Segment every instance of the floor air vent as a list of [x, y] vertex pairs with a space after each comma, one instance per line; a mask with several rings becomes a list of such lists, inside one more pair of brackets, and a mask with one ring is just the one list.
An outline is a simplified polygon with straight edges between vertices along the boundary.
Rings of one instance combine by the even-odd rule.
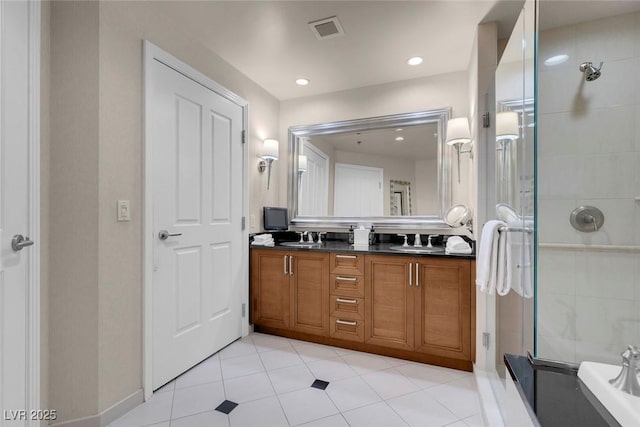
[[315, 36], [320, 40], [329, 38], [339, 36], [344, 34], [342, 27], [336, 16], [327, 18], [316, 21], [310, 22], [308, 23]]

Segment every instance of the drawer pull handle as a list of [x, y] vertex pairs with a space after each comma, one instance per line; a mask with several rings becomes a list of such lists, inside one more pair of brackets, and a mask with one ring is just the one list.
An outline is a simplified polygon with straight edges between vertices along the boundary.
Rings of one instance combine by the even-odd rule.
[[409, 286], [412, 286], [412, 277], [413, 263], [409, 263]]
[[357, 300], [353, 299], [350, 299], [336, 298], [336, 302], [341, 303], [353, 304], [357, 304]]
[[287, 255], [284, 255], [284, 275], [288, 275], [289, 273], [288, 274], [287, 261]]
[[345, 281], [350, 281], [354, 282], [357, 281], [357, 278], [353, 277], [344, 277], [338, 276], [337, 275], [336, 280]]
[[336, 320], [336, 324], [338, 324], [350, 326], [357, 326], [357, 322], [353, 321], [346, 321], [338, 319]]
[[354, 255], [335, 255], [336, 258], [354, 259], [355, 259], [358, 257]]

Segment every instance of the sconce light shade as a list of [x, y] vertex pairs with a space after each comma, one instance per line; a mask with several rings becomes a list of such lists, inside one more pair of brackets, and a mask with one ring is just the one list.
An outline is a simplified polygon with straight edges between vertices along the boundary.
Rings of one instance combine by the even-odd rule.
[[504, 112], [497, 113], [496, 118], [496, 140], [514, 140], [519, 138], [519, 122], [518, 113], [513, 111], [506, 111]]
[[448, 120], [447, 126], [446, 137], [446, 143], [449, 145], [463, 144], [471, 141], [471, 138], [468, 120], [466, 117], [461, 117]]
[[279, 142], [274, 139], [265, 139], [263, 142], [262, 158], [266, 160], [277, 160], [279, 156]]
[[305, 155], [299, 155], [298, 162], [298, 172], [303, 172], [307, 171], [308, 164], [307, 163], [307, 156]]

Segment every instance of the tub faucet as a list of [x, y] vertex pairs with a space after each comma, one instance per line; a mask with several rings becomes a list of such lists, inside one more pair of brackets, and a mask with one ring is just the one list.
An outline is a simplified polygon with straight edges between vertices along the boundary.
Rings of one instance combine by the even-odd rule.
[[627, 349], [621, 354], [622, 358], [622, 369], [620, 373], [616, 378], [609, 380], [610, 385], [611, 384], [617, 389], [634, 396], [640, 396], [640, 349], [635, 346], [629, 345]]

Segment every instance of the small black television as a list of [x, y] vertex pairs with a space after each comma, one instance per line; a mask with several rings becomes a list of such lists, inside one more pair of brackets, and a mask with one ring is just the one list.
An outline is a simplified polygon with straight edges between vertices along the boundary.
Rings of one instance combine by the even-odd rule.
[[263, 209], [263, 223], [265, 231], [284, 231], [288, 230], [288, 212], [287, 208], [277, 207], [268, 207], [264, 206]]

